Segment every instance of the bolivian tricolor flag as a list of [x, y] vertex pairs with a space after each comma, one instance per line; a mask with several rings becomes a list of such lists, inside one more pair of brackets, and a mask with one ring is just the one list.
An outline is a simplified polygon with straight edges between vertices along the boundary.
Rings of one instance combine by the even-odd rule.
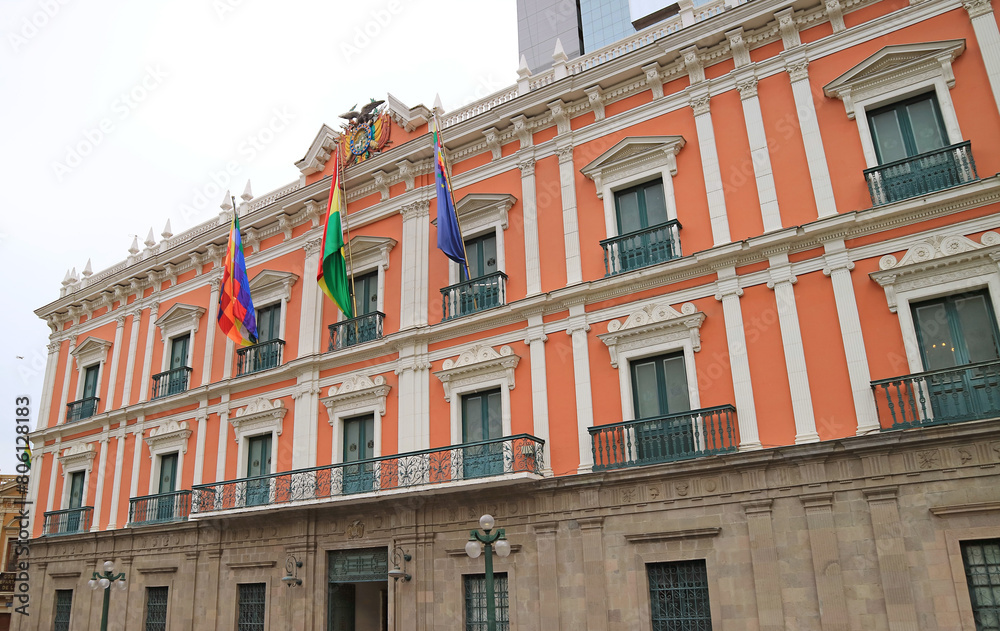
[[332, 179], [326, 224], [323, 236], [323, 248], [318, 271], [317, 280], [324, 293], [333, 300], [349, 320], [353, 315], [344, 252], [344, 241], [341, 218], [340, 163], [338, 150], [335, 154], [336, 163]]
[[257, 341], [257, 335], [254, 306], [251, 298], [239, 226], [237, 211], [233, 208], [233, 216], [226, 254], [224, 260], [222, 283], [219, 296], [218, 323], [225, 334], [237, 344], [245, 346], [254, 345]]

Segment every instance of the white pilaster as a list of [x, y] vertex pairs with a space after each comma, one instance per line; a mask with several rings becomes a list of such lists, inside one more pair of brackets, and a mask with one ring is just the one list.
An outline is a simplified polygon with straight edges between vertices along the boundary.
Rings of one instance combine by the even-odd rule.
[[141, 308], [131, 311], [130, 336], [129, 340], [128, 356], [125, 373], [126, 377], [119, 407], [124, 407], [130, 404], [130, 398], [132, 385], [133, 381], [139, 331], [140, 326], [139, 321], [141, 317]]
[[92, 523], [91, 532], [95, 532], [100, 530], [100, 522], [102, 513], [105, 475], [106, 474], [107, 454], [109, 443], [109, 433], [107, 425], [100, 439], [100, 447], [101, 451], [99, 461], [95, 492], [95, 498]]
[[963, 5], [970, 17], [987, 72], [995, 104], [1000, 108], [1000, 34], [990, 0], [964, 0]]
[[232, 339], [227, 336], [226, 341], [226, 348], [224, 356], [223, 379], [228, 379], [232, 377], [235, 349], [235, 345]]
[[830, 277], [833, 288], [845, 353], [857, 421], [857, 435], [866, 434], [880, 429], [875, 403], [870, 384], [871, 378], [856, 299], [851, 277], [851, 271], [855, 266], [850, 259], [843, 240], [836, 240], [825, 244], [825, 263], [824, 274]]
[[154, 334], [156, 327], [155, 322], [158, 312], [159, 305], [156, 301], [150, 304], [148, 321], [147, 334], [144, 352], [142, 375], [140, 386], [139, 401], [146, 401], [151, 377], [151, 366], [153, 347]]
[[219, 431], [217, 456], [215, 482], [220, 482], [225, 480], [225, 470], [228, 445], [228, 419], [229, 411], [223, 411], [218, 414], [219, 422]]
[[709, 210], [713, 241], [714, 246], [730, 243], [731, 239], [723, 187], [721, 171], [718, 157], [714, 129], [710, 112], [710, 98], [707, 86], [691, 92], [690, 104], [694, 113]]
[[218, 306], [221, 283], [221, 274], [217, 274], [210, 282], [211, 289], [209, 303], [209, 315], [207, 324], [204, 359], [203, 363], [201, 385], [204, 386], [211, 383], [211, 371], [214, 352], [214, 343], [216, 332], [219, 328], [217, 323], [218, 313]]
[[74, 335], [70, 339], [64, 372], [64, 377], [61, 395], [60, 405], [57, 411], [56, 424], [58, 424], [65, 418], [68, 403], [70, 378], [73, 364], [73, 354], [76, 344], [76, 336]]
[[197, 430], [195, 461], [193, 475], [193, 485], [202, 484], [203, 478], [205, 455], [205, 447], [207, 428], [207, 422], [208, 414], [205, 409], [201, 409], [196, 416], [197, 424]]
[[759, 436], [753, 390], [750, 373], [740, 299], [744, 292], [739, 287], [734, 266], [718, 270], [717, 292], [715, 298], [722, 302], [731, 370], [732, 374], [740, 437], [740, 447], [742, 451], [761, 449]]
[[425, 325], [428, 321], [428, 270], [430, 229], [429, 224], [429, 201], [418, 201], [404, 206], [400, 211], [403, 216], [403, 266], [401, 276], [401, 301], [400, 328]]
[[790, 265], [786, 254], [782, 253], [770, 257], [769, 279], [767, 286], [774, 290], [784, 354], [790, 390], [796, 433], [795, 444], [815, 442], [819, 440], [816, 428], [806, 363], [793, 287], [797, 279], [791, 272]]
[[[322, 328], [322, 304], [324, 296], [317, 282], [305, 282], [302, 286], [298, 349], [298, 357], [322, 353], [326, 348], [323, 344], [324, 338]], [[307, 240], [305, 247], [304, 274], [312, 274], [311, 270], [317, 270], [321, 254], [322, 242], [322, 236]]]
[[590, 327], [586, 322], [584, 305], [574, 305], [569, 307], [569, 320], [566, 333], [572, 337], [574, 379], [580, 461], [578, 472], [583, 473], [591, 471], [594, 463], [591, 438], [588, 429], [594, 425], [593, 410], [593, 403], [589, 357], [588, 334]]
[[33, 449], [32, 462], [32, 468], [37, 474], [29, 474], [28, 510], [31, 529], [33, 531], [35, 524], [39, 523], [40, 516], [42, 512], [41, 508], [38, 504], [38, 494], [41, 481], [41, 469], [48, 453], [40, 444], [37, 450]]
[[58, 458], [61, 447], [61, 437], [57, 437], [51, 452], [53, 456], [52, 460], [52, 464], [50, 472], [48, 492], [45, 512], [49, 512], [54, 510], [55, 493], [56, 481], [60, 466]]
[[765, 232], [777, 230], [782, 227], [772, 169], [767, 146], [767, 142], [757, 90], [757, 79], [752, 70], [748, 68], [736, 78], [736, 84], [740, 93], [759, 202]]
[[548, 340], [543, 331], [543, 321], [541, 315], [533, 315], [528, 317], [528, 327], [526, 331], [525, 342], [529, 347], [532, 401], [533, 435], [546, 442], [543, 450], [544, 456], [543, 475], [551, 475], [551, 448], [548, 412], [547, 381], [547, 374], [544, 343]]
[[527, 295], [530, 296], [541, 292], [540, 256], [538, 228], [536, 193], [535, 162], [532, 150], [528, 149], [519, 159], [518, 166], [521, 172], [522, 195], [521, 199], [523, 219], [526, 272], [525, 278]]
[[36, 429], [40, 429], [52, 425], [58, 424], [58, 413], [54, 423], [52, 422], [51, 415], [51, 406], [54, 387], [55, 376], [57, 371], [58, 355], [62, 343], [57, 339], [52, 339], [47, 346], [48, 352], [42, 390], [42, 397], [39, 409], [37, 425]]
[[125, 315], [119, 315], [116, 319], [116, 328], [113, 346], [112, 360], [109, 374], [108, 391], [104, 411], [106, 412], [114, 408], [113, 404], [116, 386], [117, 375], [122, 343], [125, 317]]
[[573, 158], [573, 147], [571, 139], [568, 145], [557, 146], [557, 152], [559, 164], [561, 200], [562, 206], [567, 278], [567, 285], [577, 284], [583, 281], [581, 250], [575, 183], [575, 174]]
[[118, 431], [115, 433], [116, 443], [115, 469], [110, 509], [106, 529], [111, 531], [117, 527], [116, 521], [120, 497], [125, 443], [127, 433], [125, 429], [125, 420], [120, 423]]
[[398, 402], [399, 412], [398, 443], [397, 452], [415, 451], [429, 448], [430, 403], [429, 394], [430, 365], [427, 359], [427, 348], [425, 342], [401, 347], [395, 373], [398, 377]]
[[317, 436], [319, 401], [318, 371], [310, 371], [299, 376], [293, 395], [295, 420], [292, 439], [292, 469], [308, 468], [316, 466]]

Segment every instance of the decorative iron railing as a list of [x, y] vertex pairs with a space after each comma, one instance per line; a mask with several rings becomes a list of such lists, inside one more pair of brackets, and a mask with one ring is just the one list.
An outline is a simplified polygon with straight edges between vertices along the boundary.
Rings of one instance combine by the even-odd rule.
[[[891, 430], [983, 419], [1000, 416], [1000, 361], [989, 361], [954, 368], [923, 372], [871, 382], [880, 418], [883, 422], [883, 430]], [[885, 421], [892, 423], [888, 428], [884, 426]]]
[[14, 592], [15, 588], [16, 573], [12, 571], [7, 571], [0, 573], [0, 594], [9, 594]]
[[285, 342], [280, 338], [237, 349], [237, 377], [252, 373], [271, 369], [280, 366], [283, 348]]
[[94, 415], [97, 411], [98, 404], [100, 399], [97, 397], [89, 397], [73, 402], [67, 404], [66, 422], [73, 422], [88, 418]]
[[864, 174], [867, 181], [873, 206], [877, 206], [923, 195], [978, 180], [976, 168], [969, 140], [961, 143], [864, 170]]
[[188, 389], [192, 368], [186, 366], [169, 370], [152, 376], [153, 387], [152, 398], [154, 399], [184, 392]]
[[507, 275], [502, 272], [495, 272], [490, 274], [455, 284], [441, 289], [443, 297], [443, 321], [449, 320], [504, 305]]
[[739, 444], [735, 407], [730, 404], [659, 417], [598, 426], [590, 428], [595, 470], [613, 469], [676, 461], [737, 451]]
[[44, 513], [43, 536], [66, 535], [86, 532], [90, 530], [93, 507], [81, 507]]
[[681, 226], [677, 220], [671, 220], [662, 224], [600, 241], [603, 251], [607, 277], [682, 257], [679, 233]]
[[377, 311], [372, 313], [335, 323], [329, 326], [329, 351], [340, 350], [355, 345], [381, 339], [383, 335], [383, 325], [385, 314]]
[[174, 492], [131, 498], [129, 510], [129, 525], [136, 526], [182, 521], [186, 520], [190, 514], [191, 490], [183, 490]]
[[302, 501], [348, 496], [355, 494], [442, 484], [464, 480], [493, 477], [520, 472], [540, 474], [543, 468], [544, 441], [526, 434], [520, 434], [503, 438], [407, 453], [250, 478], [193, 486], [192, 514], [260, 506], [279, 505]]

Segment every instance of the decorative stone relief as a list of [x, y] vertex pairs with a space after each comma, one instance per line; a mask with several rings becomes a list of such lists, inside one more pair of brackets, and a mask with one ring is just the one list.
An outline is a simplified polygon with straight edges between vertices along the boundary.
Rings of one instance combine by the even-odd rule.
[[493, 127], [483, 131], [486, 140], [487, 146], [491, 152], [492, 156], [492, 160], [496, 160], [500, 159], [502, 155], [502, 151], [499, 136], [499, 132]]
[[384, 377], [379, 375], [372, 377], [361, 375], [351, 375], [340, 384], [331, 386], [328, 391], [328, 396], [320, 399], [327, 411], [330, 424], [334, 423], [335, 416], [356, 409], [368, 409], [375, 407], [382, 417], [386, 412], [386, 398], [391, 388], [386, 382]]
[[508, 345], [501, 346], [499, 352], [487, 345], [476, 345], [465, 350], [455, 359], [445, 359], [441, 370], [433, 374], [443, 383], [446, 401], [451, 401], [451, 389], [494, 379], [501, 379], [510, 390], [515, 388], [514, 370], [520, 359]]
[[700, 328], [706, 316], [691, 303], [685, 303], [679, 312], [666, 303], [655, 303], [648, 305], [629, 315], [624, 321], [613, 320], [608, 323], [608, 332], [597, 336], [609, 347], [612, 368], [618, 368], [618, 353], [646, 347], [652, 344], [678, 340], [689, 339], [694, 351], [700, 351]]
[[686, 143], [682, 136], [630, 136], [620, 141], [600, 156], [581, 169], [583, 174], [594, 181], [598, 197], [603, 199], [605, 186], [612, 185], [616, 182], [625, 181], [639, 173], [660, 167], [666, 167], [672, 175], [677, 175], [676, 156]]
[[532, 136], [528, 120], [523, 114], [512, 118], [511, 120], [513, 124], [515, 134], [520, 142], [520, 150], [532, 146]]
[[654, 100], [664, 96], [663, 88], [663, 77], [660, 65], [654, 61], [654, 63], [641, 67], [645, 74], [645, 81], [646, 85], [650, 86]]
[[78, 345], [70, 353], [75, 357], [77, 370], [82, 372], [85, 367], [98, 363], [102, 364], [106, 361], [108, 349], [112, 346], [112, 342], [92, 337], [87, 337], [83, 342]]
[[281, 434], [283, 418], [287, 412], [281, 399], [270, 401], [264, 397], [260, 397], [253, 400], [243, 408], [236, 410], [234, 414], [229, 414], [229, 422], [233, 426], [236, 436], [236, 441], [239, 442], [243, 437], [272, 431], [277, 435]]
[[57, 457], [62, 467], [64, 472], [84, 470], [90, 473], [95, 455], [94, 445], [91, 443], [74, 445], [63, 450], [62, 454]]
[[589, 87], [584, 90], [588, 97], [588, 102], [595, 115], [595, 121], [602, 121], [605, 117], [605, 113], [604, 94], [602, 88], [598, 85]]
[[387, 175], [384, 171], [378, 170], [373, 173], [374, 185], [377, 191], [380, 193], [381, 201], [389, 200], [389, 179]]
[[205, 312], [204, 307], [176, 303], [154, 322], [160, 330], [162, 343], [166, 344], [169, 339], [186, 332], [197, 333], [200, 319]]
[[557, 126], [557, 134], [561, 135], [569, 133], [570, 129], [570, 124], [568, 112], [565, 104], [562, 100], [558, 100], [548, 103], [547, 105]]
[[178, 422], [172, 419], [165, 424], [152, 429], [145, 439], [150, 451], [150, 458], [157, 454], [176, 452], [186, 453], [188, 440], [192, 433], [186, 421]]
[[400, 178], [405, 182], [405, 190], [409, 191], [413, 189], [415, 185], [415, 171], [413, 163], [407, 160], [403, 160], [396, 163], [399, 173]]

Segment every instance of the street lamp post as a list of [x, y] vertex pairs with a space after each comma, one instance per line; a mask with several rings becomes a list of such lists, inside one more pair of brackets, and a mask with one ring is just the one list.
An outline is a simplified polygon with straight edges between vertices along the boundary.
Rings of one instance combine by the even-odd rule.
[[495, 545], [497, 555], [501, 557], [507, 557], [511, 551], [510, 543], [505, 539], [505, 531], [501, 528], [494, 531], [495, 521], [491, 515], [487, 514], [480, 517], [479, 524], [483, 531], [471, 530], [469, 540], [465, 547], [466, 552], [469, 557], [475, 559], [485, 550], [485, 570], [487, 625], [487, 631], [496, 631], [496, 619], [493, 565], [492, 559], [493, 549]]
[[106, 561], [103, 565], [104, 573], [93, 572], [92, 578], [87, 584], [94, 590], [103, 589], [104, 593], [101, 624], [100, 631], [107, 631], [107, 626], [110, 598], [110, 588], [112, 583], [120, 590], [124, 591], [127, 587], [125, 580], [125, 575], [123, 572], [115, 574], [114, 569], [114, 565], [112, 561]]

